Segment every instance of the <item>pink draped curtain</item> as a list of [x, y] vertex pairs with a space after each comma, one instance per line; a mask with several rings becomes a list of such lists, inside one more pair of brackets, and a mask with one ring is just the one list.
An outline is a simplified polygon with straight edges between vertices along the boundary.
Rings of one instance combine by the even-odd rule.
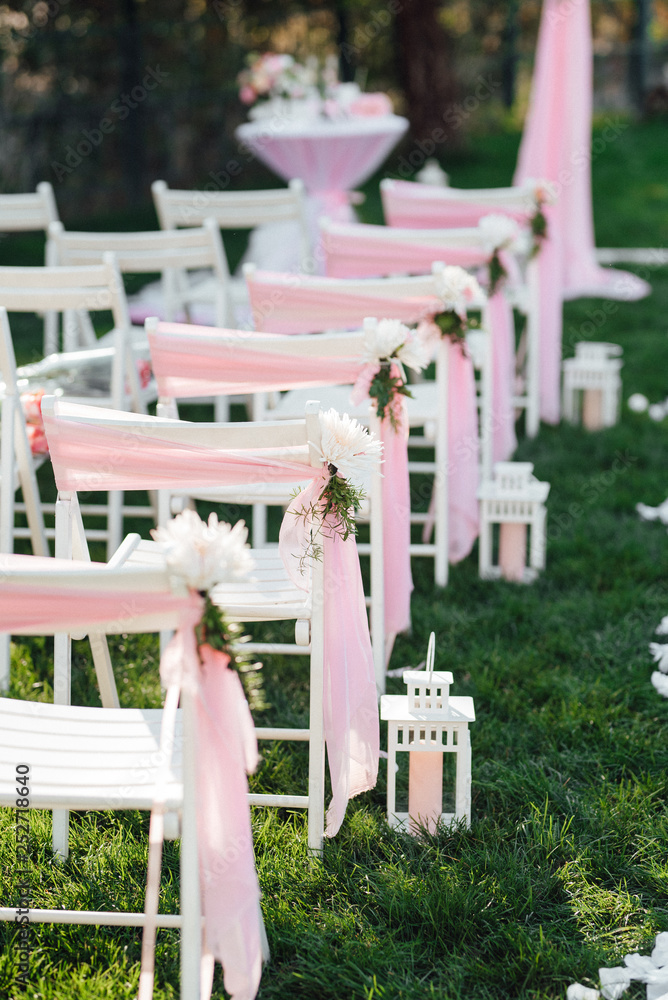
[[[628, 272], [600, 267], [596, 262], [591, 187], [593, 64], [590, 8], [588, 0], [571, 4], [562, 0], [544, 0], [539, 31], [529, 111], [523, 134], [514, 181], [517, 186], [530, 179], [549, 181], [557, 197], [552, 213], [551, 228], [558, 237], [552, 280], [557, 281], [561, 300], [589, 296], [631, 300], [644, 297], [651, 289], [647, 283]], [[613, 142], [617, 136], [614, 130], [605, 142]]]

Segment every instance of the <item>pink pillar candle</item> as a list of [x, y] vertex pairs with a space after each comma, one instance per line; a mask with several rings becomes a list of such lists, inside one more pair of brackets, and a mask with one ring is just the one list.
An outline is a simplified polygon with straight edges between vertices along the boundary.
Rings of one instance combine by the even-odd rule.
[[422, 828], [426, 828], [430, 833], [434, 833], [442, 812], [443, 756], [441, 751], [433, 752], [409, 752], [409, 799], [408, 810], [411, 821], [410, 832], [416, 834]]
[[590, 431], [595, 431], [603, 428], [603, 407], [602, 390], [598, 389], [587, 389], [583, 391], [582, 416], [582, 422], [584, 427]]
[[500, 527], [499, 540], [499, 563], [503, 579], [513, 582], [519, 582], [523, 580], [526, 563], [527, 525], [522, 523], [502, 523]]

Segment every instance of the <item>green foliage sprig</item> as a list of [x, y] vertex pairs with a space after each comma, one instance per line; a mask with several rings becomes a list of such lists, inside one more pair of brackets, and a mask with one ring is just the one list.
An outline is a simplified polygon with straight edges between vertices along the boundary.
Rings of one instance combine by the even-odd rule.
[[381, 361], [379, 371], [372, 380], [368, 392], [369, 396], [376, 401], [376, 414], [380, 420], [388, 417], [393, 430], [399, 429], [395, 410], [395, 400], [397, 396], [404, 396], [412, 398], [412, 394], [401, 375], [392, 376], [392, 361]]
[[543, 210], [543, 203], [539, 201], [536, 211], [530, 221], [530, 225], [533, 238], [533, 245], [530, 254], [530, 258], [536, 257], [541, 249], [543, 241], [547, 238], [548, 232], [548, 226], [547, 219]]
[[[336, 467], [330, 463], [327, 468], [330, 476], [318, 498], [311, 506], [303, 506], [293, 513], [311, 525], [307, 547], [300, 559], [300, 569], [302, 573], [309, 561], [319, 561], [322, 556], [321, 538], [337, 535], [344, 541], [357, 534], [357, 525], [355, 517], [367, 495], [365, 490], [338, 476]], [[295, 491], [293, 498], [299, 495], [299, 491]]]
[[[250, 637], [242, 635], [242, 625], [227, 622], [221, 608], [214, 604], [207, 592], [200, 592], [204, 600], [204, 610], [200, 621], [195, 630], [197, 646], [208, 644], [211, 648], [226, 654], [230, 657], [229, 667], [238, 673], [251, 711], [262, 711], [269, 707], [265, 699], [261, 672], [262, 664], [252, 660], [250, 655], [244, 652], [243, 645]], [[234, 642], [234, 650], [230, 647]]]
[[507, 271], [500, 258], [499, 250], [495, 249], [489, 262], [488, 267], [488, 279], [489, 281], [488, 294], [490, 298], [494, 295], [500, 285], [508, 276]]

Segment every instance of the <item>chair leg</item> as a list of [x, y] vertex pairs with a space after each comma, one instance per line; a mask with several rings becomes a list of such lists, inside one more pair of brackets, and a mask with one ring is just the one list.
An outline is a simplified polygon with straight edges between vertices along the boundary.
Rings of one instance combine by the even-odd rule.
[[324, 833], [325, 738], [324, 733], [323, 699], [324, 687], [324, 626], [323, 603], [322, 561], [314, 563], [313, 572], [313, 602], [311, 626], [309, 733], [308, 824], [308, 847], [312, 852], [320, 853], [323, 847]]
[[0, 691], [4, 692], [9, 689], [10, 681], [10, 669], [11, 657], [10, 653], [11, 647], [11, 638], [9, 634], [2, 634], [0, 637]]
[[202, 936], [201, 906], [197, 841], [196, 803], [197, 798], [195, 749], [193, 736], [195, 731], [195, 707], [191, 696], [183, 691], [182, 702], [184, 717], [184, 738], [183, 755], [184, 795], [183, 802], [180, 869], [181, 873], [180, 885], [182, 922], [181, 933], [181, 1000], [200, 1000], [200, 991]]
[[69, 810], [63, 809], [53, 810], [52, 819], [52, 848], [55, 860], [62, 863], [69, 857]]

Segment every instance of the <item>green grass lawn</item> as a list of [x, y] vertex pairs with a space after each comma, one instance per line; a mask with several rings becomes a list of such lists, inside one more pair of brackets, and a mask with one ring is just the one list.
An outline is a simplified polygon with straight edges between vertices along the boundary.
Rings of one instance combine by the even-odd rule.
[[[536, 440], [522, 440], [516, 458], [534, 462], [537, 477], [549, 481], [547, 570], [532, 587], [479, 581], [476, 552], [452, 570], [447, 590], [434, 589], [431, 563], [414, 561], [413, 634], [398, 638], [390, 666], [414, 665], [424, 658], [430, 631], [435, 630], [437, 666], [454, 672], [454, 693], [474, 696], [478, 718], [473, 727], [473, 816], [471, 829], [446, 829], [421, 841], [389, 829], [385, 820], [386, 765], [382, 760], [378, 788], [351, 803], [341, 832], [316, 861], [307, 854], [305, 819], [300, 813], [254, 810], [253, 824], [264, 915], [272, 953], [259, 990], [262, 1000], [422, 1000], [563, 999], [570, 981], [597, 985], [599, 966], [615, 966], [628, 951], [650, 952], [656, 932], [668, 930], [668, 705], [648, 683], [652, 666], [647, 646], [668, 605], [666, 528], [638, 521], [635, 502], [659, 503], [668, 493], [668, 427], [624, 409], [619, 426], [593, 434], [571, 427], [543, 428]], [[90, 814], [73, 819], [71, 859], [60, 868], [51, 861], [49, 816], [32, 814], [34, 906], [142, 908], [146, 860], [147, 815]], [[629, 125], [593, 162], [597, 240], [601, 246], [663, 246], [668, 232], [667, 124]], [[136, 996], [141, 936], [134, 930], [31, 927], [31, 998], [107, 1000]], [[653, 296], [638, 304], [621, 303], [599, 323], [598, 300], [582, 300], [565, 306], [565, 354], [578, 339], [609, 340], [624, 346], [624, 397], [639, 390], [656, 402], [668, 395], [668, 268], [650, 272]], [[519, 137], [502, 133], [475, 139], [446, 166], [455, 183], [467, 186], [508, 184]], [[114, 640], [118, 688], [125, 705], [157, 704], [157, 646], [153, 637]], [[300, 661], [268, 659], [263, 670], [267, 707], [261, 724], [303, 722], [307, 713], [306, 668]], [[52, 672], [49, 641], [16, 641], [12, 696], [50, 700]], [[296, 790], [305, 773], [304, 750], [268, 744], [252, 785], [259, 790]], [[159, 933], [157, 998], [178, 997], [178, 935]], [[7, 906], [15, 902], [13, 813], [4, 810], [1, 822], [2, 898]], [[0, 997], [16, 998], [16, 929], [2, 925]], [[96, 703], [85, 643], [76, 645], [74, 700]], [[163, 868], [163, 909], [178, 906], [178, 851], [168, 843]], [[369, 183], [365, 218], [379, 220], [378, 202]], [[218, 968], [213, 996], [225, 996]], [[634, 987], [627, 996], [644, 997], [644, 987]], [[399, 693], [402, 681], [389, 681], [388, 690]]]

